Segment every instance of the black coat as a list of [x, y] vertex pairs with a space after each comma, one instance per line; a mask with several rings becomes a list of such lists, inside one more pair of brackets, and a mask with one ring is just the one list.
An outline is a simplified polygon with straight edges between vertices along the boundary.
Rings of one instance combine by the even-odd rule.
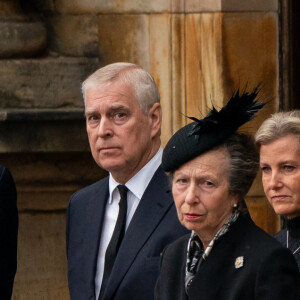
[[[157, 283], [155, 293], [155, 300], [181, 300], [186, 299], [193, 300], [197, 299], [204, 300], [274, 300], [292, 300], [299, 299], [300, 274], [295, 260], [291, 252], [255, 225], [249, 217], [239, 216], [236, 222], [232, 224], [228, 232], [216, 242], [208, 258], [204, 261], [190, 286], [189, 297], [186, 296], [184, 285], [187, 244], [189, 239], [189, 235], [184, 236], [167, 247], [162, 256], [161, 265], [161, 269]], [[244, 261], [243, 266], [239, 268], [234, 267], [237, 257], [243, 257]]]
[[0, 164], [0, 235], [1, 239], [0, 254], [0, 300], [7, 300], [11, 299], [13, 284], [17, 266], [17, 238], [18, 226], [17, 197], [15, 184], [9, 171]]
[[280, 243], [286, 247], [287, 247], [287, 229], [289, 230], [289, 240], [288, 244], [289, 248], [294, 254], [295, 257], [297, 261], [299, 270], [300, 270], [300, 248], [299, 250], [300, 244], [300, 217], [296, 217], [287, 221], [287, 228], [282, 230], [273, 236], [280, 242]]

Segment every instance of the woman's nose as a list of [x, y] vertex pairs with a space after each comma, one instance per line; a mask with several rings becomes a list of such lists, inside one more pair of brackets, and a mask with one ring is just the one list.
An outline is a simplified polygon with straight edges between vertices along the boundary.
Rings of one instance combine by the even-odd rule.
[[279, 174], [281, 173], [277, 171], [273, 171], [270, 177], [269, 185], [271, 189], [274, 189], [282, 187], [282, 174]]
[[197, 187], [193, 184], [191, 184], [188, 188], [187, 193], [185, 198], [185, 202], [190, 205], [194, 204], [199, 202], [199, 195]]

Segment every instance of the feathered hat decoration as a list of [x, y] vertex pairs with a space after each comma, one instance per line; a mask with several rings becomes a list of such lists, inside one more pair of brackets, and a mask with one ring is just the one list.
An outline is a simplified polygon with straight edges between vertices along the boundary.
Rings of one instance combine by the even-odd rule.
[[245, 123], [253, 119], [255, 115], [265, 104], [257, 101], [257, 97], [259, 92], [259, 85], [250, 92], [245, 92], [240, 95], [239, 89], [230, 99], [227, 104], [218, 112], [214, 106], [210, 111], [206, 117], [202, 119], [198, 119], [194, 117], [187, 117], [194, 121], [177, 131], [171, 138], [164, 149], [162, 162], [162, 166], [165, 171], [171, 171], [177, 169], [180, 165], [209, 150], [219, 145], [237, 131], [238, 128]]

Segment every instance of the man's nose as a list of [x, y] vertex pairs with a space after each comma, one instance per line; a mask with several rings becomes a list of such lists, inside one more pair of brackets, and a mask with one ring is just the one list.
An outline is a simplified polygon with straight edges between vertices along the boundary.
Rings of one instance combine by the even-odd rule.
[[100, 122], [99, 123], [98, 131], [98, 135], [103, 138], [108, 137], [113, 135], [113, 130], [112, 125], [109, 119], [107, 118], [101, 118]]

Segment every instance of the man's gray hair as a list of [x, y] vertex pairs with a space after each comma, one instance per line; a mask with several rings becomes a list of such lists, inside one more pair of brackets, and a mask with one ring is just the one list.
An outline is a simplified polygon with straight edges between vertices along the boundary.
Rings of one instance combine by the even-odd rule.
[[142, 111], [145, 113], [157, 102], [160, 103], [160, 97], [158, 89], [156, 84], [153, 78], [149, 73], [139, 66], [135, 64], [122, 62], [113, 63], [99, 69], [92, 74], [83, 82], [82, 87], [82, 91], [85, 102], [86, 93], [89, 88], [108, 86], [113, 83], [117, 81], [134, 88], [136, 98], [140, 105]]

